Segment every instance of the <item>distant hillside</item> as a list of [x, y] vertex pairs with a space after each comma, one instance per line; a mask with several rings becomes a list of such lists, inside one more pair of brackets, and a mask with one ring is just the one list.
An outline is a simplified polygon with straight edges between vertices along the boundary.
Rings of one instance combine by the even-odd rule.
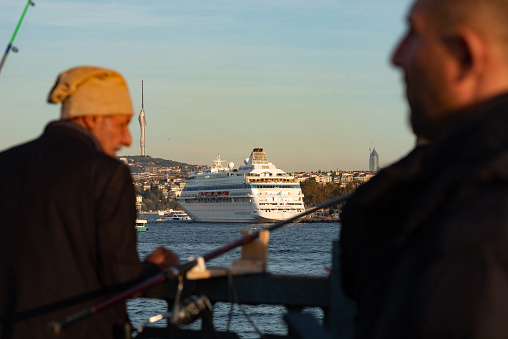
[[125, 158], [129, 160], [129, 164], [134, 163], [141, 166], [146, 167], [173, 167], [196, 166], [190, 164], [159, 158], [153, 158], [149, 156], [120, 156], [117, 158]]
[[119, 156], [118, 159], [127, 159], [127, 163], [132, 173], [138, 173], [145, 172], [147, 168], [153, 167], [160, 168], [178, 168], [167, 173], [179, 173], [183, 175], [186, 175], [190, 173], [199, 171], [204, 166], [195, 165], [159, 158], [153, 158], [149, 156]]

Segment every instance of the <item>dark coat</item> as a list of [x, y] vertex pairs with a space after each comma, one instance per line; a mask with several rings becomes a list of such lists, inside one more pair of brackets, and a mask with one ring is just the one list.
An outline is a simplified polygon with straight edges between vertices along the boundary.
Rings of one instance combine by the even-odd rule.
[[348, 296], [355, 300], [358, 308], [356, 326], [357, 338], [508, 338], [508, 210], [508, 95], [504, 94], [464, 112], [467, 117], [446, 136], [430, 145], [417, 148], [399, 162], [381, 171], [369, 182], [359, 188], [344, 208], [340, 238], [343, 288]]
[[[87, 130], [69, 122], [55, 122], [49, 124], [40, 138], [22, 145], [0, 153], [0, 205], [2, 209], [0, 244], [0, 314], [24, 311], [138, 278], [142, 273], [149, 274], [157, 271], [148, 263], [145, 271], [136, 251], [136, 235], [134, 224], [136, 216], [133, 184], [128, 168], [117, 160], [103, 153], [97, 141]], [[88, 319], [75, 324], [63, 331], [59, 338], [113, 338], [113, 329], [122, 327], [127, 319], [125, 303], [121, 303]], [[47, 322], [58, 320], [105, 298], [97, 299], [17, 323], [13, 332], [13, 338], [53, 338], [46, 333]]]

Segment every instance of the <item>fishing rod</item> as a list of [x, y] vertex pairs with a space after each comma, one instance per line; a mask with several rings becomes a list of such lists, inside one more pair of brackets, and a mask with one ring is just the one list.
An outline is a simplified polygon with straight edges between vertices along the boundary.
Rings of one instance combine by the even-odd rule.
[[[76, 322], [98, 313], [118, 303], [140, 295], [144, 291], [161, 283], [167, 280], [172, 280], [183, 275], [198, 264], [198, 258], [176, 267], [172, 267], [167, 271], [159, 273], [105, 301], [77, 312], [59, 321], [51, 322], [48, 326], [48, 330], [57, 336], [63, 329]], [[202, 256], [205, 262], [215, 258], [235, 248], [251, 242], [258, 238], [262, 231], [273, 231], [282, 227], [314, 212], [321, 209], [341, 203], [349, 199], [352, 193], [348, 193], [318, 205], [292, 217], [276, 223], [274, 225], [250, 234], [230, 243], [226, 244], [219, 248]]]
[[0, 63], [0, 73], [7, 56], [12, 48], [13, 52], [17, 52], [18, 51], [16, 47], [12, 45], [19, 29], [29, 6], [35, 6], [35, 4], [32, 0], [28, 0], [25, 6], [24, 10], [18, 23], [11, 39], [4, 54]]

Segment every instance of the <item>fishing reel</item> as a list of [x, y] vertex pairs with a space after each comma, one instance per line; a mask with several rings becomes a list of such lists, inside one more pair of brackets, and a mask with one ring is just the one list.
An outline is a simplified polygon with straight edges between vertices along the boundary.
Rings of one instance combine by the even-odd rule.
[[179, 326], [191, 324], [199, 318], [204, 314], [211, 315], [213, 311], [213, 307], [210, 301], [207, 297], [203, 295], [204, 296], [192, 296], [184, 300], [180, 306], [172, 312], [171, 323], [172, 325], [177, 327]]
[[138, 328], [138, 333], [142, 332], [144, 327], [151, 323], [164, 319], [169, 319], [172, 326], [177, 327], [190, 324], [192, 323], [201, 317], [206, 316], [210, 319], [212, 319], [213, 307], [209, 299], [205, 296], [191, 296], [180, 302], [181, 295], [183, 288], [183, 275], [178, 275], [178, 288], [172, 312], [166, 312], [150, 318], [142, 327]]
[[140, 333], [148, 325], [164, 319], [169, 319], [171, 324], [176, 327], [190, 324], [206, 314], [210, 316], [213, 312], [213, 307], [209, 299], [204, 295], [202, 296], [192, 296], [186, 299], [180, 304], [176, 304], [172, 312], [166, 312], [149, 318], [137, 331]]

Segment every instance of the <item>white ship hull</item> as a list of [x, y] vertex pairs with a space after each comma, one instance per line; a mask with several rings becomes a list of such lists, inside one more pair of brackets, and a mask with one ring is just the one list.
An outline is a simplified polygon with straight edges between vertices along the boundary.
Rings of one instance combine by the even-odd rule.
[[[211, 203], [200, 203], [198, 207], [196, 203], [186, 203], [179, 199], [179, 206], [191, 217], [193, 221], [202, 222], [231, 222], [254, 223], [264, 223], [281, 221], [295, 216], [304, 211], [302, 210], [296, 210], [292, 211], [286, 210], [279, 210], [262, 211], [256, 210], [256, 205], [252, 203], [219, 202]], [[192, 208], [188, 206], [192, 204]]]
[[300, 185], [290, 176], [267, 161], [266, 156], [262, 149], [255, 149], [252, 153], [250, 158], [245, 160], [245, 166], [241, 166], [238, 170], [233, 170], [232, 163], [227, 169], [221, 166], [219, 156], [214, 167], [202, 173], [192, 174], [187, 182], [178, 200], [178, 205], [196, 222], [229, 222], [258, 223], [275, 222], [294, 217], [305, 211]]
[[251, 204], [239, 203], [229, 203], [199, 204], [201, 206], [193, 207], [192, 211], [186, 208], [185, 204], [180, 201], [179, 204], [194, 221], [201, 222], [243, 222], [247, 223], [252, 222], [256, 222], [256, 220]]

